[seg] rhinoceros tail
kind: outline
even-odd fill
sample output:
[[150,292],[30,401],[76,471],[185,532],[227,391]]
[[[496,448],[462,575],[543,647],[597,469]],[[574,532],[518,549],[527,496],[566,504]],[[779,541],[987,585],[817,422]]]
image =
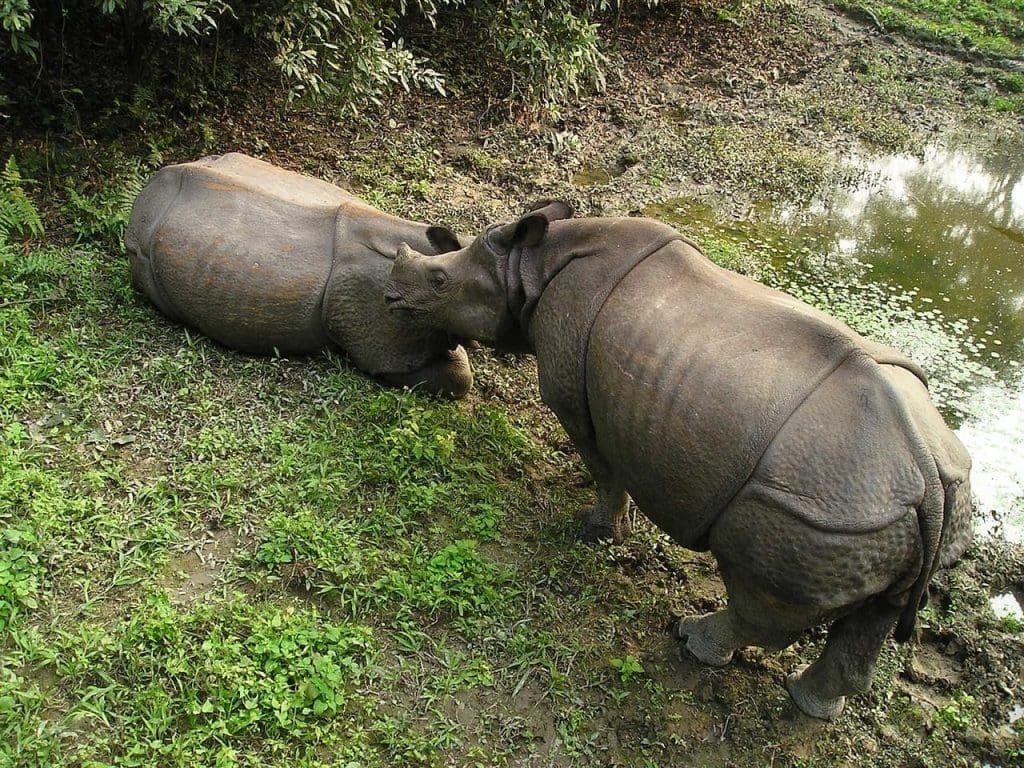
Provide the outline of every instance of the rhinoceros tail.
[[955,503],[955,486],[951,485],[944,488],[936,461],[908,417],[908,425],[917,460],[925,482],[925,495],[917,511],[922,549],[922,560],[920,572],[911,586],[908,599],[899,618],[893,638],[900,643],[910,640],[915,626],[917,613],[926,600],[928,586],[939,563],[939,557],[947,521]]

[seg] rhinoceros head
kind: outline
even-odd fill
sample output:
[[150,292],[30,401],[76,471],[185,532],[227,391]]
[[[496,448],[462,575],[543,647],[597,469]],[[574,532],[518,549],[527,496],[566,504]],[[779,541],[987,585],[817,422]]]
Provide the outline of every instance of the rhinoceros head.
[[403,243],[399,248],[385,293],[385,300],[392,311],[404,313],[414,322],[443,330],[459,339],[475,340],[498,346],[518,346],[518,319],[510,308],[510,292],[518,279],[515,267],[510,271],[510,263],[517,263],[523,250],[537,246],[543,238],[551,221],[571,217],[572,209],[564,203],[546,200],[532,206],[530,210],[516,221],[488,226],[468,247],[459,248],[456,236],[444,227],[430,227],[426,235],[441,253],[435,256],[424,256]]

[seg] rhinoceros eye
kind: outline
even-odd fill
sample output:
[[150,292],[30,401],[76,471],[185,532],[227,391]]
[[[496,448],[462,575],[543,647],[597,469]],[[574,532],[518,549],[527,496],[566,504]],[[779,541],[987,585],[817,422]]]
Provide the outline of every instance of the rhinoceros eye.
[[428,278],[431,288],[437,291],[443,290],[448,285],[448,276],[444,271],[437,269],[431,270]]

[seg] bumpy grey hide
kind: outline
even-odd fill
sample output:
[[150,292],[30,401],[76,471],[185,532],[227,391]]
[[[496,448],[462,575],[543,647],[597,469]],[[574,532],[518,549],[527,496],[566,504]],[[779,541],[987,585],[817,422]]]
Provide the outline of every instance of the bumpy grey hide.
[[709,664],[724,664],[742,646],[785,647],[811,626],[831,622],[828,645],[816,663],[790,676],[787,685],[796,703],[808,714],[828,719],[840,713],[846,695],[867,690],[882,643],[895,627],[897,639],[907,639],[934,569],[954,563],[971,541],[970,457],[929,400],[923,373],[914,363],[798,300],[713,264],[676,231],[653,220],[621,218],[573,219],[565,204],[551,203],[511,224],[491,226],[467,248],[429,260],[402,248],[386,296],[395,312],[411,312],[452,334],[493,343],[519,339],[536,353],[542,399],[556,414],[594,475],[598,500],[587,516],[587,537],[621,539],[628,533],[627,503],[631,495],[641,511],[682,545],[715,554],[728,592],[728,607],[716,613],[682,620],[678,630],[695,656]]
[[464,349],[451,344],[443,332],[411,326],[405,319],[387,311],[381,294],[399,243],[406,242],[433,255],[437,250],[426,237],[427,226],[385,214],[331,184],[293,173],[241,154],[230,154],[167,167],[159,171],[136,199],[126,237],[133,281],[166,316],[193,328],[232,349],[255,354],[307,354],[331,347],[344,351],[357,368],[390,384],[420,387],[432,392],[461,398],[473,381]]

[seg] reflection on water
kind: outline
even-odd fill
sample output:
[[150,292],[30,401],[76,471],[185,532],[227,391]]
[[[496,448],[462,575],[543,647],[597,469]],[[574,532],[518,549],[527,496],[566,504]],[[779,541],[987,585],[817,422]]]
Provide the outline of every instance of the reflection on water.
[[992,368],[1005,370],[1004,357],[1020,361],[1024,336],[1024,147],[1002,147],[1000,152],[976,153],[932,147],[921,157],[898,155],[872,159],[855,158],[851,161],[864,174],[865,182],[853,189],[835,190],[806,211],[784,210],[779,215],[784,222],[833,234],[833,257],[841,259],[854,256],[871,266],[871,280],[919,291],[923,299],[938,303],[947,314],[971,320]]
[[997,618],[1002,619],[1010,618],[1018,622],[1024,621],[1024,611],[1013,593],[1003,593],[990,598],[990,605]]
[[1024,433],[1024,383],[1018,379],[1014,387],[1000,384],[991,384],[980,387],[973,392],[972,405],[973,414],[956,431],[973,457],[972,483],[983,517],[983,530],[996,530],[1010,540],[1024,542]]
[[709,209],[691,200],[670,201],[646,211],[700,238],[701,230],[770,256],[773,266],[758,277],[832,313],[860,331],[896,346],[921,363],[933,378],[932,395],[973,456],[972,484],[984,518],[982,529],[1024,542],[1024,164],[1024,147],[1001,146],[980,151],[934,147],[920,157],[906,155],[850,159],[861,181],[851,188],[833,189],[810,206],[757,211],[752,221],[719,223]]

